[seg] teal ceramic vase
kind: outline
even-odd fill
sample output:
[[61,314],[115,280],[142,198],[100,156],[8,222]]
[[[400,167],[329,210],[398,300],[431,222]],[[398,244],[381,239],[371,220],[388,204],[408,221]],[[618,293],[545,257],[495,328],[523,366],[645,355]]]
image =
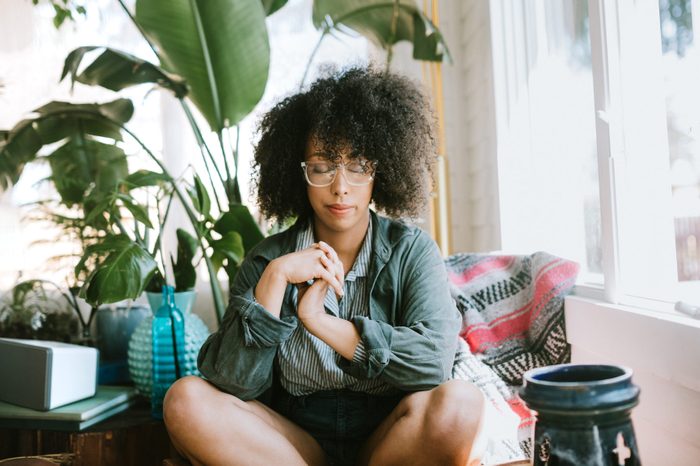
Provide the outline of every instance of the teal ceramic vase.
[[639,466],[641,462],[630,415],[632,408],[638,404],[639,388],[632,383],[632,371],[626,367],[607,365],[564,364],[533,369],[524,373],[524,384],[518,393],[529,408],[537,412],[533,444],[533,466]]
[[[152,326],[155,314],[162,304],[162,294],[147,292],[147,296],[152,312],[149,316],[143,319],[132,335],[128,347],[128,363],[130,376],[138,392],[150,399],[153,379],[152,374],[152,362],[153,358],[152,351],[153,342],[152,337]],[[184,318],[185,336],[184,367],[181,368],[181,376],[190,375],[199,375],[197,368],[197,358],[200,348],[209,334],[209,330],[199,316],[191,312],[195,298],[195,291],[177,292],[174,297],[175,305],[182,313]]]

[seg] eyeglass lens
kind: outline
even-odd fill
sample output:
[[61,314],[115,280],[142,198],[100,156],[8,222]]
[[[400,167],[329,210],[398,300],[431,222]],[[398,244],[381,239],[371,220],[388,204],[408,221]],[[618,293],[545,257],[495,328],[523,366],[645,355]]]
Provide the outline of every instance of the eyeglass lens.
[[365,161],[352,160],[344,164],[337,164],[329,161],[313,162],[308,162],[304,163],[307,180],[311,185],[323,186],[331,184],[337,175],[338,169],[341,165],[344,169],[344,175],[348,183],[358,185],[366,185],[372,180],[373,170],[371,164]]

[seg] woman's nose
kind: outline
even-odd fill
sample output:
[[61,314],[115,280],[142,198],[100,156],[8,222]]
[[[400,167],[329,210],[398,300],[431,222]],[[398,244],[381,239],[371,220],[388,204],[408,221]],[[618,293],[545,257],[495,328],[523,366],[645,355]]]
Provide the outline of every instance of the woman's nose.
[[348,184],[345,173],[345,165],[339,165],[336,170],[336,175],[331,185],[332,192],[336,195],[343,195],[348,193]]

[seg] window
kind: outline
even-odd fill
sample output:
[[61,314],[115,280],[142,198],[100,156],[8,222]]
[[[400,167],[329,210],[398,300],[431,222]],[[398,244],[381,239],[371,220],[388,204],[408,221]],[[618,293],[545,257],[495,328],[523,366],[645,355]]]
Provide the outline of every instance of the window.
[[608,301],[635,304],[641,299],[654,301],[667,310],[673,302],[700,292],[700,142],[696,135],[700,122],[700,63],[693,33],[693,0],[661,0],[657,2],[582,0],[559,2],[533,0],[523,3],[491,2],[491,11],[497,128],[501,246],[505,251],[526,252],[543,249],[578,261],[582,266],[579,290],[601,290]]
[[662,47],[662,67],[664,74],[664,82],[673,210],[677,273],[681,296],[685,297],[700,290],[700,213],[700,140],[697,133],[700,128],[700,86],[700,55],[695,38],[693,16],[698,14],[691,0],[661,0],[659,4]]
[[588,8],[585,0],[562,2],[492,2],[491,12],[496,96],[497,148],[501,237],[500,248],[507,252],[526,253],[543,250],[575,260],[582,265],[582,275],[584,282],[602,284],[601,229],[595,130],[593,82],[590,44],[588,34]]

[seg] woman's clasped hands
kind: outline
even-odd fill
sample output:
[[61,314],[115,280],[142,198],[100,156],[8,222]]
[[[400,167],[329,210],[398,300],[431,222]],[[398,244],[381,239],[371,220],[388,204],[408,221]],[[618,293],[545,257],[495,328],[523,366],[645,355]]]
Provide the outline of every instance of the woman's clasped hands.
[[297,307],[297,316],[303,323],[320,316],[326,316],[323,304],[329,287],[333,288],[339,300],[344,294],[343,288],[344,278],[344,267],[335,250],[325,242],[320,241],[303,250],[288,254],[275,260],[283,272],[287,282],[296,285],[298,290]]

